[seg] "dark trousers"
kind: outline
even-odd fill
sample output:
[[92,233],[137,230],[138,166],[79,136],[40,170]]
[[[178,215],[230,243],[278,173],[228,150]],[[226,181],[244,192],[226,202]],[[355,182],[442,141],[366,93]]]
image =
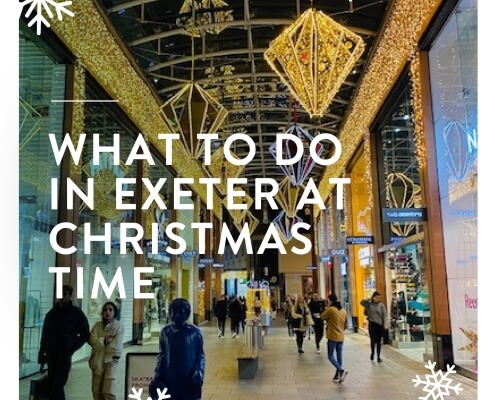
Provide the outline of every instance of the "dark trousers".
[[369,331],[371,343],[371,352],[374,356],[375,352],[375,347],[376,349],[376,353],[378,357],[380,357],[381,349],[381,341],[384,334],[384,330],[383,326],[374,322],[370,321],[369,324]]
[[320,347],[320,342],[323,336],[324,328],[324,323],[322,319],[320,318],[314,318],[314,325],[313,327],[315,336],[316,348],[319,349]]
[[287,318],[286,320],[288,331],[289,338],[290,336],[291,338],[294,334],[292,320],[291,318]]
[[296,335],[296,340],[297,346],[299,350],[302,350],[303,346],[304,336],[305,332],[303,331],[294,331]]
[[218,318],[218,329],[222,336],[224,336],[225,332],[225,325],[226,319],[224,318]]
[[238,317],[231,317],[231,332],[234,333],[238,334],[239,332],[239,322],[240,322]]
[[64,387],[68,379],[69,374],[71,367],[71,356],[65,357],[59,357],[53,360],[48,359],[47,366],[48,364],[48,382],[50,394],[50,400],[65,400]]

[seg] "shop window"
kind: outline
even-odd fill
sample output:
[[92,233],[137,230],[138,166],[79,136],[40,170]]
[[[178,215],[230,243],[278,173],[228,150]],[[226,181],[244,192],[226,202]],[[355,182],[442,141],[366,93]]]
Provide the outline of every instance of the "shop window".
[[49,242],[49,232],[58,222],[57,210],[51,210],[50,180],[60,176],[60,168],[56,163],[47,136],[48,132],[52,132],[61,139],[63,129],[64,107],[59,103],[52,102],[53,99],[63,99],[65,91],[66,66],[55,62],[24,32],[20,30],[19,43],[19,313],[19,355],[19,376],[24,377],[39,371],[38,356],[42,325],[46,314],[53,306],[54,275],[48,272],[48,268],[55,266],[56,255]]
[[[386,112],[382,112],[380,122],[374,130],[376,131],[380,197],[380,207],[387,209],[421,208],[423,204],[420,184],[419,167],[415,146],[414,125],[412,118],[412,99],[410,82],[406,79],[402,79],[397,85],[391,97],[383,108]],[[383,243],[393,243],[418,233],[422,231],[422,224],[416,221],[395,221],[382,224]]]
[[477,51],[478,47],[477,34],[477,0],[462,0],[432,45],[429,54],[431,90],[438,171],[438,181],[441,203],[441,213],[446,263],[452,341],[455,364],[477,373],[478,351],[478,258],[477,243],[478,239],[477,224],[478,209],[477,200],[478,129],[477,108],[478,99],[477,86]]

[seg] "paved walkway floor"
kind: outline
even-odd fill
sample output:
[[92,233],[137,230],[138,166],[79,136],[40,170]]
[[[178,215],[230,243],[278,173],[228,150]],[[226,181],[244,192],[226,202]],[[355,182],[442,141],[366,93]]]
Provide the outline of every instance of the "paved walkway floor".
[[[259,355],[259,368],[254,380],[239,380],[237,376],[237,366],[236,355],[244,345],[244,336],[232,339],[229,334],[223,339],[218,338],[216,328],[212,326],[203,326],[206,360],[206,373],[202,400],[287,400],[314,399],[349,400],[414,400],[427,395],[420,387],[415,388],[412,379],[418,375],[423,379],[428,373],[423,363],[409,359],[390,346],[384,346],[382,353],[383,363],[372,362],[369,358],[368,338],[361,334],[347,333],[344,348],[344,367],[350,372],[342,384],[332,383],[334,370],[327,358],[326,339],[322,339],[322,351],[320,355],[315,352],[314,336],[304,342],[305,354],[299,355],[294,341],[288,337],[285,327],[274,326],[264,338],[264,346]],[[91,375],[87,362],[73,364],[66,390],[66,400],[91,400]],[[447,399],[477,400],[477,382],[463,376],[456,374],[450,376],[453,380],[452,386],[460,382],[464,390],[458,395],[451,391]],[[125,348],[125,352],[158,352],[157,340],[141,346],[130,346]],[[29,399],[30,377],[19,381],[19,399],[25,400]],[[118,385],[121,396],[118,400],[124,400],[125,361],[120,361],[119,366],[119,374]]]

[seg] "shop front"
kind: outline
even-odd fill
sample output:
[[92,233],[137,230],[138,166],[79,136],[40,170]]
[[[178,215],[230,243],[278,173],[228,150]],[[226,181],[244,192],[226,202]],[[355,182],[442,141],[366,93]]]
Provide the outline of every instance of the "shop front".
[[478,46],[477,35],[477,0],[462,0],[457,4],[433,41],[426,49],[431,91],[431,103],[433,118],[432,136],[434,136],[437,162],[436,171],[440,202],[440,221],[444,250],[447,279],[453,361],[468,373],[477,374],[478,368],[478,208],[477,200],[478,192],[477,180],[478,168],[478,129],[477,50]]

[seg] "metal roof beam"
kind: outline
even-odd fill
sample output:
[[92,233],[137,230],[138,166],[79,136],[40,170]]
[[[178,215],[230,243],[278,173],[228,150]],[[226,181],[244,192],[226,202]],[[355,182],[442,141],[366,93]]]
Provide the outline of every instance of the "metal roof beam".
[[118,12],[136,6],[159,1],[160,0],[133,0],[128,2],[113,6],[106,9],[106,10],[109,14],[112,13]]
[[[184,28],[180,28],[154,34],[129,42],[127,46],[132,47],[156,40],[179,35],[190,35]],[[227,21],[195,26],[195,30],[199,32],[206,30],[209,30],[217,28],[238,28],[245,29],[246,25],[246,20],[237,20],[235,21]],[[295,21],[293,19],[271,18],[265,18],[261,19],[254,19],[249,22],[253,28],[259,27],[279,25],[289,25]],[[358,27],[350,26],[346,26],[346,28],[358,34],[365,36],[376,36],[376,32]],[[148,0],[152,2],[156,0]]]

